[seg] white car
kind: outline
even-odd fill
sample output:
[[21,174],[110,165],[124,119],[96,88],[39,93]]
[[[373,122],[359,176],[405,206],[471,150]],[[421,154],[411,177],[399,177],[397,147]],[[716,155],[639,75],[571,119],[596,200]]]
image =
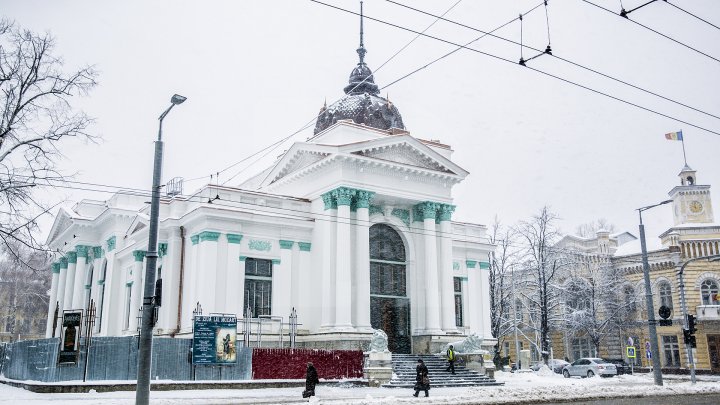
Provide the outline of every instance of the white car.
[[617,370],[615,365],[601,358],[581,358],[563,368],[563,374],[565,378],[569,378],[572,376],[589,377],[593,377],[597,375],[604,377],[609,377],[617,375]]

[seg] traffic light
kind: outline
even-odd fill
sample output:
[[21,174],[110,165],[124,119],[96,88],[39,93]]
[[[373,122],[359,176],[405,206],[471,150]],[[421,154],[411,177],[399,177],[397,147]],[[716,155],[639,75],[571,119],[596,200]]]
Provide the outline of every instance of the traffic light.
[[696,332],[697,332],[695,316],[687,314],[687,324],[688,330],[690,335],[692,335]]

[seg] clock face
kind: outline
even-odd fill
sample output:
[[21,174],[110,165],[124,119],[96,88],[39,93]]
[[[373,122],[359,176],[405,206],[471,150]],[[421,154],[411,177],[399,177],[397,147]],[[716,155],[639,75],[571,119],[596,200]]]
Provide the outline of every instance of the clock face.
[[696,200],[689,202],[689,208],[692,213],[699,213],[703,210],[703,206],[702,203]]

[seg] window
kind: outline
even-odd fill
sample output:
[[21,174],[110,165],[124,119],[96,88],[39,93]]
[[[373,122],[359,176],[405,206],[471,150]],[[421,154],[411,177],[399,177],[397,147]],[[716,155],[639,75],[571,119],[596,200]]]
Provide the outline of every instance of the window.
[[659,292],[660,302],[660,306],[665,306],[671,309],[673,309],[672,293],[670,283],[665,282],[660,283],[658,288]]
[[383,224],[374,224],[370,230],[370,270],[371,294],[398,297],[407,297],[406,278],[406,260],[404,243],[400,235],[390,226]]
[[587,338],[573,338],[571,350],[573,355],[573,359],[577,359],[591,357],[595,357],[595,350],[594,346],[591,341]]
[[106,260],[103,265],[101,273],[99,277],[100,284],[100,288],[98,298],[98,303],[96,306],[97,310],[96,311],[97,322],[96,323],[96,332],[100,332],[103,318],[102,316],[103,312],[104,299],[105,289],[105,279],[107,271],[107,263]]
[[702,305],[720,305],[718,294],[718,284],[713,280],[708,279],[704,281],[701,285],[701,289]]
[[624,300],[623,300],[626,307],[627,313],[631,314],[635,312],[637,308],[636,306],[635,289],[631,286],[626,286],[623,290]]
[[126,286],[126,301],[125,316],[124,329],[127,330],[129,329],[131,312],[132,284],[133,283],[127,283]]
[[462,309],[463,303],[462,278],[456,277],[454,279],[454,292],[455,312],[456,326],[460,327],[463,326],[463,313]]
[[271,315],[272,272],[272,261],[268,260],[247,258],[245,262],[244,308],[250,308],[253,317],[258,317],[264,315]]
[[664,367],[680,367],[680,356],[679,349],[678,340],[677,336],[662,336],[663,347],[665,362]]

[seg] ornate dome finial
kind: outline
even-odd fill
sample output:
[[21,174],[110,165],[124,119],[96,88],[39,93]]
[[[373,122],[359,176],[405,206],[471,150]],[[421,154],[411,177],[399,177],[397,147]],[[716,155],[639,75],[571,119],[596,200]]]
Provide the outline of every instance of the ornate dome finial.
[[364,47],[364,43],[363,39],[364,35],[363,28],[363,1],[360,1],[360,44],[358,49],[356,50],[359,56],[359,64],[364,64],[364,57],[367,52],[365,48]]
[[366,93],[378,96],[379,92],[378,86],[375,84],[371,69],[364,63],[364,58],[367,52],[364,46],[364,35],[363,22],[364,18],[363,9],[363,3],[361,0],[360,5],[360,47],[356,50],[359,56],[359,61],[357,65],[351,73],[348,86],[344,88],[344,93],[351,95],[363,94]]

